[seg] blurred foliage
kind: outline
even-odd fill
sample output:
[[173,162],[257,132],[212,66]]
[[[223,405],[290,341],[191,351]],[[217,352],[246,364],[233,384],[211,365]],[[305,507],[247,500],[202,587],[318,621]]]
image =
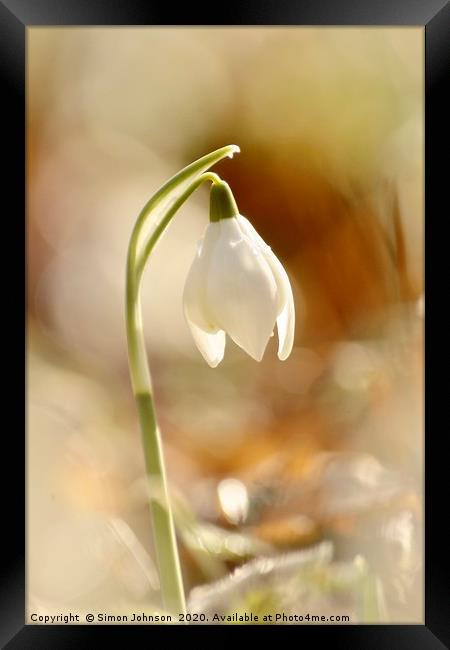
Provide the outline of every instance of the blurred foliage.
[[124,320],[124,275],[127,244],[137,212],[161,183],[187,163],[210,150],[231,142],[240,145],[243,154],[216,167],[231,185],[242,210],[287,267],[293,285],[297,316],[295,348],[288,361],[278,362],[273,339],[259,365],[229,342],[224,363],[213,371],[203,363],[184,322],[180,301],[184,279],[207,219],[208,199],[202,189],[180,212],[153,257],[145,278],[143,303],[147,341],[176,514],[186,587],[192,611],[349,615],[352,621],[420,622],[423,618],[422,509],[423,447],[423,29],[212,28],[28,29],[27,185],[28,193],[28,609],[40,613],[73,611],[156,612],[160,606],[137,417],[128,380]]

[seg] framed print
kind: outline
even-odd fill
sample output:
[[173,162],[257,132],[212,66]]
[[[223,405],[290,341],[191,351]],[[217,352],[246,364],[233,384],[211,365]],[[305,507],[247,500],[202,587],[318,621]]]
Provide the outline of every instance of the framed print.
[[[131,633],[172,635],[181,629],[189,636],[242,626],[292,627],[294,635],[347,648],[441,648],[448,643],[448,593],[444,528],[447,458],[442,451],[444,414],[429,420],[447,401],[432,362],[425,368],[425,240],[447,241],[433,230],[444,218],[439,195],[446,167],[437,162],[443,143],[444,88],[448,59],[448,6],[442,1],[389,3],[270,3],[199,16],[196,7],[171,18],[161,6],[134,3],[4,2],[0,6],[4,87],[8,209],[4,242],[25,241],[25,420],[21,419],[20,371],[5,401],[4,463],[11,471],[5,490],[1,641],[5,648],[97,647],[110,633],[125,641]],[[10,329],[5,347],[17,372],[22,340],[10,315],[20,316],[20,271],[8,263],[4,322]],[[445,333],[426,301],[439,361],[444,359]],[[445,252],[432,255],[432,292],[445,275]]]

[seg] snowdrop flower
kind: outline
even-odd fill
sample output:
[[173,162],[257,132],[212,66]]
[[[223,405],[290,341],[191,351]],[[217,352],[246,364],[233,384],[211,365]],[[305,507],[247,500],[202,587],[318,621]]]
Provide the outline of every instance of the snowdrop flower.
[[211,187],[210,222],[198,247],[197,253],[186,280],[183,298],[184,314],[198,349],[211,367],[216,367],[224,357],[226,332],[233,341],[257,361],[261,361],[268,341],[277,325],[279,342],[278,356],[282,361],[289,356],[293,346],[295,322],[295,314],[292,290],[287,274],[279,260],[245,217],[240,215],[229,186],[222,180]]

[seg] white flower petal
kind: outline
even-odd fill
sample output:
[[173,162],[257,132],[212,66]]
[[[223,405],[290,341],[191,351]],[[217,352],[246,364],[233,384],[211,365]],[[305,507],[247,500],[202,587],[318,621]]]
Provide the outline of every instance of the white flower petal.
[[211,223],[206,229],[204,236],[198,244],[197,253],[186,278],[183,296],[183,307],[186,320],[192,322],[198,327],[207,332],[214,332],[219,328],[213,323],[211,314],[206,299],[206,281],[209,271],[209,263],[220,233],[220,227],[218,223]]
[[278,305],[282,310],[278,312],[277,323],[279,343],[278,350],[278,356],[280,360],[284,360],[290,355],[293,346],[295,330],[295,312],[292,288],[288,277],[284,267],[272,251],[268,251],[266,258],[274,275],[277,286],[278,296]]
[[291,352],[293,347],[295,331],[295,313],[293,296],[291,287],[289,281],[288,284],[289,297],[284,308],[277,318],[278,337],[279,339],[278,356],[281,361],[287,359]]
[[293,346],[295,330],[295,310],[292,289],[288,276],[283,266],[271,249],[260,236],[249,221],[240,214],[237,218],[243,232],[249,236],[255,241],[262,251],[273,273],[277,285],[278,295],[278,315],[277,322],[279,342],[278,353],[279,360],[284,360],[290,355]]
[[271,249],[259,234],[251,223],[247,218],[242,215],[238,215],[236,218],[242,232],[253,240],[258,247],[260,247],[264,252],[267,248],[270,252]]
[[203,357],[211,367],[216,367],[223,358],[225,346],[225,332],[219,329],[213,321],[206,299],[206,280],[208,276],[210,260],[215,248],[220,232],[219,224],[209,224],[205,232],[203,239],[199,242],[196,256],[192,264],[186,279],[183,296],[184,315],[196,344]]
[[214,368],[222,361],[224,354],[226,340],[225,333],[222,329],[214,333],[207,332],[200,328],[188,319],[188,324],[195,342],[202,355],[210,367]]
[[277,300],[277,286],[272,272],[264,256],[254,242],[243,234],[235,217],[219,221],[221,232],[210,261],[207,281],[206,300],[213,319],[217,326],[226,331],[235,342],[256,360],[260,361],[274,327],[278,311]]

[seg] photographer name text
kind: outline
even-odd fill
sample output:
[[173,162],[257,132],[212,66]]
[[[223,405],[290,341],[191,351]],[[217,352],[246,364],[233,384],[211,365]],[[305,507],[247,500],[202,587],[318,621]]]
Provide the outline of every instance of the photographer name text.
[[227,624],[234,623],[241,624],[264,623],[268,624],[273,623],[326,623],[349,622],[351,617],[344,615],[331,616],[306,614],[277,613],[260,615],[244,612],[237,612],[230,614],[215,613],[208,615],[201,613],[193,613],[181,614],[177,616],[168,614],[150,614],[133,612],[129,614],[119,614],[97,613],[75,614],[71,613],[50,615],[31,613],[30,618],[31,623],[49,625],[55,624],[92,623],[158,623],[169,624],[186,623]]

